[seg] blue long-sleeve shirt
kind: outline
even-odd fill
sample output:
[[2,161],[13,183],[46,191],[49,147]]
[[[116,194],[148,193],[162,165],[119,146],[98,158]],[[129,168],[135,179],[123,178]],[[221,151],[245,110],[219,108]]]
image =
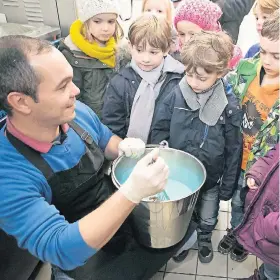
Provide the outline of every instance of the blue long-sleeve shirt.
[[[51,189],[42,173],[20,154],[10,143],[4,134],[5,126],[0,132],[0,226],[6,233],[15,237],[18,243],[19,247],[26,249],[32,254],[42,260],[56,265],[65,270],[70,270],[75,268],[84,264],[86,260],[96,253],[96,250],[88,246],[83,239],[79,231],[78,222],[72,223],[68,223],[55,207],[51,205],[52,197],[52,193]],[[85,144],[77,134],[70,128],[67,133],[67,139],[60,145],[53,146],[49,152],[42,155],[52,168],[54,172],[66,170],[75,166],[79,161],[85,152]],[[76,108],[76,117],[75,121],[82,127],[89,132],[92,137],[99,147],[104,150],[112,135],[109,129],[101,123],[97,116],[85,105],[77,101]]]

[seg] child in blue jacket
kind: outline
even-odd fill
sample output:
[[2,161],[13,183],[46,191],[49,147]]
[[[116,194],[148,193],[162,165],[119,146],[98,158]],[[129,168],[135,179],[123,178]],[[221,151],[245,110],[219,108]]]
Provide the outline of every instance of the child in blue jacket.
[[164,140],[168,141],[170,147],[188,152],[198,158],[205,166],[207,173],[207,179],[201,190],[196,207],[196,214],[198,221],[198,236],[199,258],[202,263],[209,263],[213,257],[213,250],[211,240],[211,236],[217,222],[220,200],[228,200],[232,197],[240,171],[242,144],[242,137],[240,129],[242,114],[238,101],[234,95],[226,93],[222,79],[227,69],[231,57],[233,45],[231,39],[222,32],[209,32],[203,31],[194,35],[186,44],[182,52],[182,61],[186,68],[186,75],[179,84],[163,101],[154,118],[151,134],[151,142],[156,144]]

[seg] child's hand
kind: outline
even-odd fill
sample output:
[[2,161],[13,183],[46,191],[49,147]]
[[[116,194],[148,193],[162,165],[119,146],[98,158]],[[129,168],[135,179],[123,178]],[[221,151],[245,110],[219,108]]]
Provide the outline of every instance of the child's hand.
[[252,178],[248,178],[247,181],[247,186],[252,190],[256,190],[257,188],[256,183],[255,185],[255,180]]

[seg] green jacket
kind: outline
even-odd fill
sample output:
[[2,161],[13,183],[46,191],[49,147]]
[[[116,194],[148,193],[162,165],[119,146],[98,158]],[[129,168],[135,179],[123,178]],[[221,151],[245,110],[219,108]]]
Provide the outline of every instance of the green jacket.
[[[262,157],[279,142],[279,98],[277,100],[271,109],[266,120],[263,124],[260,130],[257,135],[250,154],[249,155],[248,162],[246,167],[246,171],[261,157]],[[227,74],[225,78],[225,82],[228,90],[233,91],[235,95],[239,98],[241,104],[247,92],[248,87],[257,75],[257,70],[260,60],[258,53],[255,57],[245,60],[241,60],[236,70]]]
[[97,59],[87,56],[79,50],[74,50],[72,49],[62,41],[60,42],[59,49],[73,68],[74,76],[73,81],[76,86],[80,89],[80,93],[77,97],[77,99],[87,105],[101,118],[101,114],[103,105],[103,98],[109,81],[115,70],[111,68]]

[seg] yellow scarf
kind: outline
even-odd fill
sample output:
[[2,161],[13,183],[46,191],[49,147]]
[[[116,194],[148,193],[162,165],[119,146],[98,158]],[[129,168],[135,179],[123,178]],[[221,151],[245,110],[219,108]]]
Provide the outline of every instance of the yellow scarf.
[[116,42],[113,36],[107,42],[105,47],[100,47],[97,42],[95,42],[91,43],[87,41],[81,33],[82,25],[83,25],[81,21],[80,20],[76,20],[71,26],[70,31],[70,37],[72,41],[82,52],[91,57],[99,60],[110,67],[113,68],[115,67],[115,54]]

